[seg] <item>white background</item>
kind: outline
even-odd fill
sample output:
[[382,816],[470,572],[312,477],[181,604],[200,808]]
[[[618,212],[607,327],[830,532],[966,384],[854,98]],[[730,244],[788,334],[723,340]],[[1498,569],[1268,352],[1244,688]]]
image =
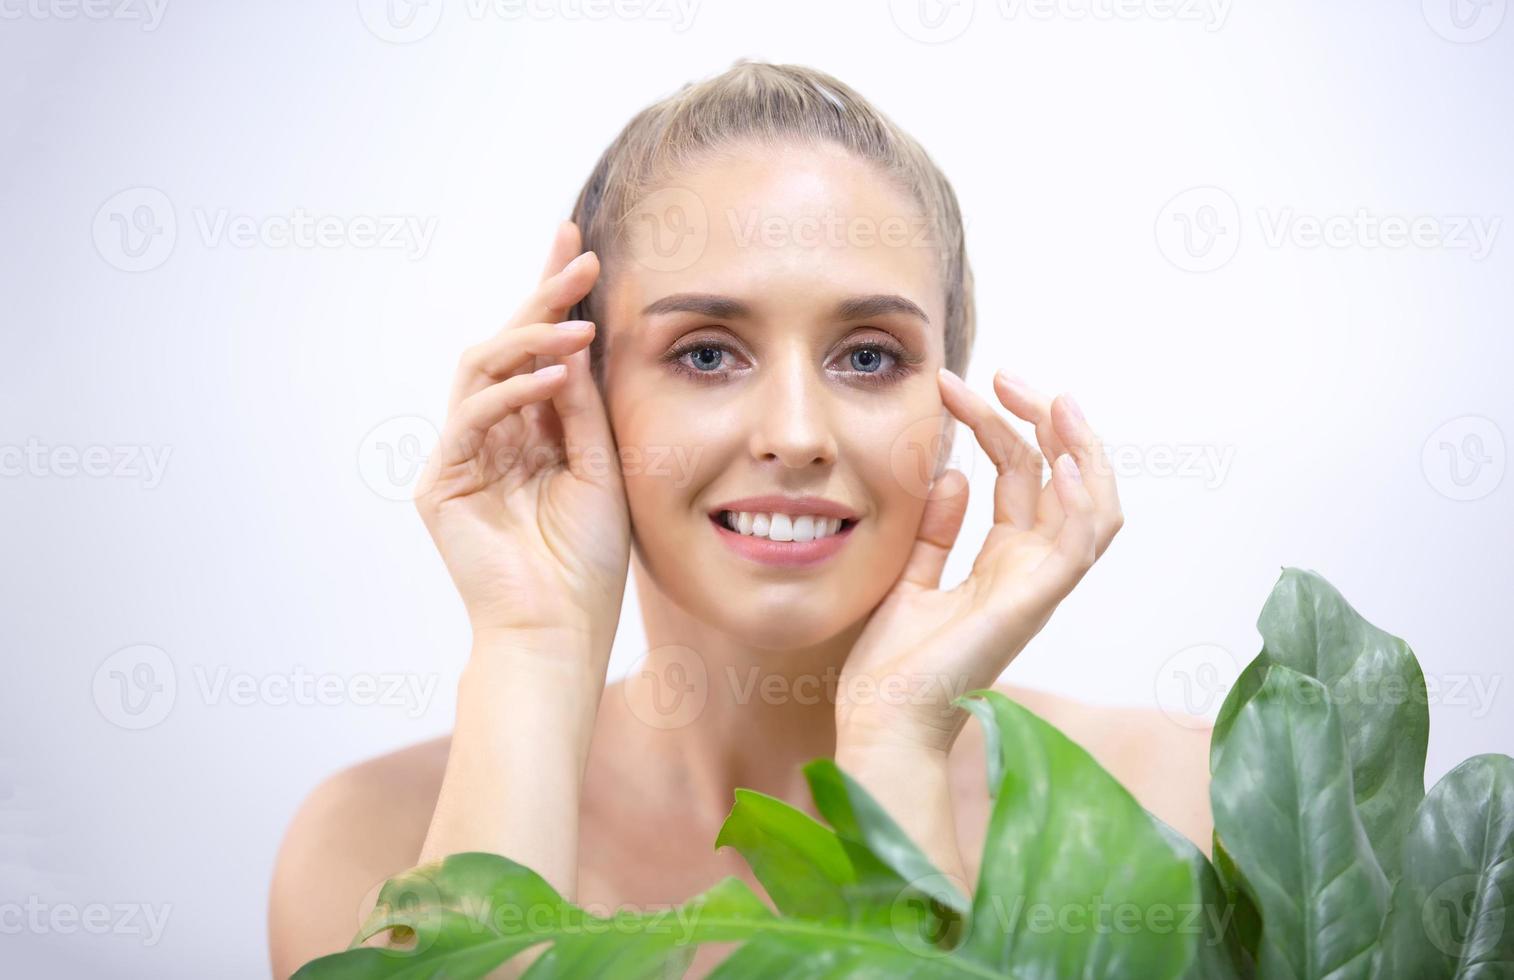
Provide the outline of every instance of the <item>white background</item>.
[[[953,180],[967,216],[981,323],[968,381],[983,390],[1000,365],[1051,391],[1073,390],[1101,434],[1133,461],[1121,484],[1128,525],[1111,550],[1009,672],[1010,679],[1105,703],[1169,704],[1182,678],[1229,677],[1260,648],[1254,619],[1283,564],[1321,571],[1371,620],[1409,641],[1443,696],[1431,709],[1430,779],[1472,753],[1514,749],[1507,678],[1514,480],[1503,476],[1513,413],[1514,242],[1502,219],[1514,212],[1514,21],[1503,0],[1450,17],[1452,0],[1094,4],[703,2],[689,24],[658,15],[589,17],[567,0],[523,16],[441,0],[398,33],[380,3],[167,4],[77,17],[63,0],[2,0],[0,27],[0,447],[4,561],[0,565],[0,907],[130,907],[169,915],[156,943],[126,925],[100,933],[0,919],[0,974],[151,977],[266,976],[265,900],[275,849],[298,801],[321,777],[362,758],[447,731],[467,637],[459,603],[412,508],[385,498],[381,452],[405,450],[404,427],[437,421],[458,352],[489,334],[535,281],[549,238],[601,150],[636,109],[743,56],[816,65],[853,85],[918,137]],[[399,215],[434,229],[426,254],[378,247],[236,244],[214,234],[218,217],[276,221],[300,211],[343,221]],[[1308,245],[1307,224],[1360,210],[1373,219],[1500,222],[1486,255],[1460,240],[1389,248],[1357,228],[1339,245]],[[161,475],[74,476],[67,450],[169,453]],[[145,202],[159,233],[133,273],[118,223]],[[396,676],[431,688],[396,705],[365,701],[364,675]],[[338,703],[305,703],[278,683],[322,674]],[[981,464],[964,543],[982,540],[990,482]],[[640,619],[626,608],[614,669],[638,656]],[[156,700],[122,702],[117,673],[158,685]],[[39,473],[14,466],[28,444],[49,452]],[[1226,463],[1172,472],[1194,450]],[[154,662],[115,652],[144,643],[163,652]],[[972,557],[961,547],[947,576],[955,582]],[[218,682],[266,684],[248,698]]]

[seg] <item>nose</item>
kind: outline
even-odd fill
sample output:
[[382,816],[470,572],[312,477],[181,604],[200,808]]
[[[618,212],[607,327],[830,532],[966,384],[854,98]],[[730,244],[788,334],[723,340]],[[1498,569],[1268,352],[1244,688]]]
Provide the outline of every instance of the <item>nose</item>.
[[830,464],[836,459],[837,447],[829,414],[824,378],[819,377],[819,370],[808,363],[807,355],[797,351],[779,361],[770,361],[759,384],[752,390],[754,423],[749,448],[754,459],[765,462],[775,460],[790,468]]

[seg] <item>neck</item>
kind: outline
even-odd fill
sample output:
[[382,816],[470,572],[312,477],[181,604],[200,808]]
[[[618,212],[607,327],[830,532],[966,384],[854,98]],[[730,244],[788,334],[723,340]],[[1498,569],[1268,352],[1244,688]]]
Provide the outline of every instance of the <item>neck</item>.
[[[720,820],[730,811],[735,787],[751,788],[808,809],[809,794],[800,768],[811,759],[835,754],[834,697],[842,666],[863,623],[811,647],[776,650],[757,647],[694,618],[665,595],[637,559],[633,563],[638,600],[644,623],[648,654],[628,673],[621,685],[633,740],[651,758],[670,762],[667,792],[684,794],[690,806],[707,819]],[[644,778],[661,780],[650,768]]]

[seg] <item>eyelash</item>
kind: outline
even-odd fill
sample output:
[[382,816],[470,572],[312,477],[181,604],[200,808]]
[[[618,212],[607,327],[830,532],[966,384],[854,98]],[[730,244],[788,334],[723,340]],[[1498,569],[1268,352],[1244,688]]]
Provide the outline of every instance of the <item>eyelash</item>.
[[[859,349],[880,351],[893,359],[893,366],[873,372],[851,371],[843,372],[857,377],[866,385],[884,385],[897,380],[910,373],[911,367],[922,360],[896,344],[880,340],[869,340],[851,345],[843,353],[848,358]],[[710,349],[728,353],[737,353],[728,345],[719,341],[699,340],[675,346],[662,357],[674,370],[700,383],[716,383],[727,375],[724,371],[701,371],[682,363],[686,355],[702,350]]]

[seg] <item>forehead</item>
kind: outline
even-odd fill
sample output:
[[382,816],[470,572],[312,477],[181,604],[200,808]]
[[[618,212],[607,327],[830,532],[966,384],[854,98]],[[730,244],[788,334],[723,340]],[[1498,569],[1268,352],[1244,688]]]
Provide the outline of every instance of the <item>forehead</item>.
[[673,293],[698,292],[740,297],[761,316],[805,315],[831,309],[848,296],[885,293],[900,294],[926,310],[938,330],[945,316],[936,235],[911,194],[871,164],[830,143],[817,146],[743,144],[715,153],[640,201],[627,222],[613,274],[610,303],[619,318],[635,318],[648,304]]

